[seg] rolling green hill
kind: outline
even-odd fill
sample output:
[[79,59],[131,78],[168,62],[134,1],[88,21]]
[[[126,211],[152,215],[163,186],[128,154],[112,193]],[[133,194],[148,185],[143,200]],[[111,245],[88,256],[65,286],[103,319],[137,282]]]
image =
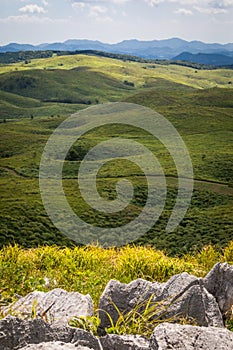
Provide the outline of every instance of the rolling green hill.
[[189,150],[194,167],[195,189],[191,205],[183,221],[173,233],[167,235],[165,228],[176,198],[177,190],[176,168],[165,148],[147,134],[130,127],[107,127],[93,131],[85,135],[79,143],[74,145],[67,157],[63,171],[65,192],[72,208],[88,222],[108,227],[124,224],[138,215],[146,200],[147,187],[143,175],[138,168],[132,167],[120,161],[107,164],[100,172],[98,183],[100,193],[107,199],[114,199],[116,180],[123,176],[133,182],[135,190],[134,198],[124,214],[108,215],[101,215],[88,207],[82,199],[77,186],[77,174],[82,154],[101,141],[116,136],[135,138],[155,153],[160,161],[167,176],[168,192],[165,210],[157,223],[138,243],[155,245],[158,249],[164,249],[173,254],[183,253],[210,243],[225,246],[233,239],[233,221],[232,216],[233,194],[233,150],[232,146],[233,134],[233,91],[231,81],[233,71],[220,69],[208,71],[173,65],[160,65],[81,55],[71,55],[38,59],[0,67],[0,120],[0,179],[1,191],[0,214],[0,246],[15,242],[25,246],[35,246],[40,244],[74,245],[54,227],[43,208],[38,185],[38,173],[40,158],[47,140],[53,131],[69,114],[92,105],[113,101],[126,101],[152,108],[170,120],[182,136]]

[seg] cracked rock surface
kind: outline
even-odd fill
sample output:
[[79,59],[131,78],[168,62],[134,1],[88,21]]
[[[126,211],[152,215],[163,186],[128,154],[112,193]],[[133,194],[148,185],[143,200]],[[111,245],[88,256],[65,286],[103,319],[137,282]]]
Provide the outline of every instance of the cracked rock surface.
[[20,349],[27,346],[27,345],[36,346],[35,344],[47,343],[52,342],[60,342],[73,345],[85,347],[96,350],[101,350],[98,339],[91,335],[92,334],[83,330],[74,328],[67,326],[62,326],[50,325],[41,320],[38,319],[26,321],[9,316],[4,319],[0,321],[0,350],[15,350]]
[[33,307],[35,307],[37,315],[42,318],[47,322],[55,324],[67,324],[68,320],[72,317],[81,315],[84,316],[92,316],[94,312],[93,302],[90,295],[84,295],[77,292],[68,292],[60,288],[56,288],[51,291],[47,292],[43,292],[37,291],[30,293],[26,296],[21,298],[15,303],[6,307],[2,308],[3,313],[7,314],[9,310],[19,317],[26,319],[30,319]]
[[91,350],[89,347],[77,346],[73,344],[69,344],[58,342],[48,342],[50,343],[45,343],[29,345],[25,347],[20,349],[21,350]]
[[154,283],[146,281],[142,279],[138,279],[128,284],[121,283],[112,279],[107,285],[100,299],[99,308],[100,312],[101,324],[101,330],[111,326],[108,314],[115,325],[118,318],[118,312],[116,307],[123,313],[128,312],[138,305],[146,304],[152,295],[151,303],[158,303],[158,310],[155,316],[159,318],[162,313],[165,319],[175,318],[179,317],[183,318],[192,319],[200,326],[209,326],[224,327],[222,315],[215,297],[207,291],[204,285],[203,280],[187,273],[182,273],[169,279],[167,283]]
[[233,303],[233,266],[231,266],[227,263],[217,263],[204,279],[204,285],[208,292],[212,294],[216,299],[218,303],[220,309],[223,314],[230,313]]
[[213,327],[198,327],[187,325],[182,325],[174,324],[164,323],[156,327],[150,339],[150,345],[153,350],[233,350],[233,332],[227,331],[229,330]]
[[[74,292],[68,292],[58,288],[46,293],[34,292],[20,299],[15,304],[0,308],[5,314],[9,311],[16,313],[20,318],[8,316],[0,321],[0,350],[119,350],[233,350],[233,333],[224,328],[223,319],[227,314],[231,314],[233,306],[233,266],[217,263],[204,279],[195,277],[185,272],[172,277],[165,283],[151,282],[141,279],[125,284],[112,280],[108,283],[100,299],[99,308],[103,310],[99,312],[101,323],[98,335],[105,335],[101,337],[96,337],[90,332],[80,329],[70,327],[67,321],[73,316],[93,316],[93,303],[90,296]],[[148,301],[157,303],[156,317],[161,317],[164,322],[157,326],[149,339],[139,335],[127,335],[107,334],[105,328],[110,326],[109,319],[106,315],[107,312],[115,324],[118,318],[116,307],[123,313],[131,310],[140,303],[138,312],[142,311]],[[184,325],[176,324],[177,318],[173,319],[171,324],[166,321],[177,315],[188,318],[193,318],[199,326]],[[36,301],[36,319],[30,319],[32,308]],[[50,312],[52,313],[52,319],[47,319]]]

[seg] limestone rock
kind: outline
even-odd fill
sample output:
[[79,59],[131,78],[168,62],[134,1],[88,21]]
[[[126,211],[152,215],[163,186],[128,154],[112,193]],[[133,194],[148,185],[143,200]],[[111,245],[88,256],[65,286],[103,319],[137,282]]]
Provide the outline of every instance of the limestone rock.
[[199,279],[196,277],[185,272],[183,272],[183,273],[172,276],[166,283],[162,284],[162,288],[161,299],[164,299],[172,297],[178,297],[181,295],[191,287],[195,285],[199,285]]
[[198,327],[187,325],[182,325],[174,324],[164,323],[156,327],[150,339],[150,345],[153,350],[201,350],[199,349],[208,350],[233,350],[233,333],[225,329],[213,327]]
[[151,350],[150,346],[149,342],[150,341],[145,338],[137,335],[126,335],[122,336],[111,334],[113,335],[108,335],[100,339],[103,350]]
[[[41,320],[37,320],[25,321],[9,316],[0,321],[0,339],[1,349],[6,350],[17,349],[31,343],[39,343],[45,341],[51,341],[55,340],[54,334],[52,329],[50,325],[45,323]],[[70,338],[72,340],[72,334]]]
[[221,313],[215,299],[205,288],[200,285],[194,285],[178,297],[171,298],[169,302],[170,303],[166,311],[166,319],[177,317],[181,316],[194,321],[201,326],[207,326],[224,327],[224,325]]
[[86,347],[80,346],[77,347],[73,344],[69,344],[58,342],[51,342],[47,343],[43,343],[35,345],[36,344],[26,346],[26,347],[19,349],[22,350],[91,350],[91,349]]
[[60,342],[68,344],[68,343],[76,346],[85,347],[96,350],[101,350],[98,339],[93,336],[89,333],[83,330],[74,328],[68,326],[64,326],[50,325],[41,320],[37,319],[26,321],[9,316],[4,319],[0,321],[0,350],[15,350],[20,349],[29,345],[33,348],[37,344],[53,342]]
[[83,295],[77,292],[67,292],[64,290],[59,288],[48,292],[42,292],[36,291],[31,293],[26,296],[21,298],[16,302],[14,304],[7,307],[3,308],[3,312],[6,316],[9,311],[19,318],[30,319],[32,311],[34,307],[38,318],[42,318],[46,322],[57,324],[67,324],[70,318],[76,316],[92,316],[94,312],[93,303],[92,298],[88,295]]
[[75,344],[76,346],[87,347],[96,350],[102,350],[101,348],[99,339],[95,337],[90,333],[81,329],[75,329],[71,343]]
[[101,321],[100,334],[104,334],[104,329],[110,327],[110,323],[108,313],[115,324],[119,316],[116,307],[124,314],[129,311],[139,304],[146,303],[150,297],[153,304],[159,302],[157,307],[158,311],[156,317],[165,319],[184,317],[195,320],[199,326],[214,326],[223,327],[223,320],[217,303],[214,297],[207,291],[203,285],[203,281],[187,273],[182,273],[169,279],[167,283],[153,283],[140,279],[134,281],[129,284],[124,284],[117,281],[111,280],[106,287],[101,297],[99,306],[100,314]]
[[158,298],[161,294],[162,290],[162,284],[149,282],[142,279],[138,279],[128,284],[121,283],[115,280],[110,280],[105,289],[100,299],[99,308],[99,313],[101,320],[101,329],[111,326],[109,318],[106,313],[107,312],[111,317],[114,324],[115,324],[119,316],[115,306],[116,305],[119,310],[127,312],[129,311],[139,303],[149,299],[152,294],[154,295],[154,299]]
[[218,303],[220,309],[223,314],[231,312],[233,304],[233,266],[231,266],[227,263],[217,263],[204,279],[204,285],[207,290],[215,297]]

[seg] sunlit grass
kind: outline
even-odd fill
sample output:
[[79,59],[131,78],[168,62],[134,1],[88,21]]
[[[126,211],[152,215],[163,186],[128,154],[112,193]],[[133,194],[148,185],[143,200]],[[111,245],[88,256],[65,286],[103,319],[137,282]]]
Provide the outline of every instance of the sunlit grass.
[[231,71],[226,69],[206,70],[197,70],[193,68],[176,65],[147,64],[143,63],[124,61],[109,58],[83,55],[70,55],[66,56],[54,56],[49,58],[37,59],[32,59],[29,64],[25,64],[24,62],[16,63],[4,66],[0,66],[0,74],[16,71],[22,71],[36,69],[45,69],[50,70],[55,69],[64,70],[69,70],[75,68],[84,66],[96,71],[101,72],[122,81],[127,80],[134,82],[137,86],[141,86],[150,78],[160,78],[167,79],[174,82],[197,88],[225,87],[229,88],[231,87],[228,83],[232,76]]
[[[217,250],[211,246],[206,247],[202,250],[192,255],[185,255],[179,258],[175,257],[170,257],[163,252],[150,247],[127,246],[122,248],[113,248],[105,249],[97,246],[93,246],[69,248],[60,248],[56,246],[34,248],[32,249],[24,249],[19,246],[7,246],[0,250],[0,271],[2,302],[13,300],[16,293],[21,295],[25,295],[34,290],[46,291],[56,287],[64,288],[68,291],[77,291],[84,294],[90,293],[97,307],[97,305],[101,294],[110,279],[116,279],[124,283],[128,283],[137,278],[141,278],[151,281],[155,281],[164,282],[174,275],[185,271],[196,276],[202,277],[219,261],[227,261],[232,262],[233,250],[233,244],[231,241],[228,246],[223,250]],[[46,285],[45,278],[50,280],[49,286]]]

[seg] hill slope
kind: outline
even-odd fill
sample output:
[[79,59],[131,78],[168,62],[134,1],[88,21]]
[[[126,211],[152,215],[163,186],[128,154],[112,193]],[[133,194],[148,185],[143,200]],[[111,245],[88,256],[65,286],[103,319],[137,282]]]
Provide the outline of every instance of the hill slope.
[[[233,184],[232,115],[233,88],[229,81],[231,77],[231,71],[221,69],[200,71],[195,69],[173,65],[162,66],[150,63],[127,62],[108,58],[76,55],[31,60],[30,64],[20,63],[0,67],[1,98],[3,109],[1,113],[5,122],[0,124],[0,184],[2,189],[0,207],[0,245],[16,242],[28,247],[44,244],[72,245],[73,243],[61,234],[51,222],[42,205],[38,182],[38,171],[42,152],[49,137],[55,128],[65,119],[64,115],[89,106],[89,100],[92,104],[111,101],[125,101],[147,106],[159,112],[172,122],[185,141],[193,161],[195,180],[195,189],[191,205],[183,221],[173,233],[167,234],[165,228],[175,202],[177,191],[176,167],[165,147],[150,135],[128,127],[107,127],[88,133],[78,144],[74,144],[63,167],[64,189],[70,204],[75,212],[92,224],[97,224],[106,228],[124,224],[138,215],[146,199],[147,188],[143,174],[138,168],[120,162],[105,164],[99,175],[99,192],[109,200],[115,198],[115,187],[117,179],[125,177],[133,183],[135,190],[134,198],[125,212],[110,216],[98,213],[85,204],[77,188],[77,176],[81,158],[80,149],[83,154],[101,141],[118,136],[134,138],[141,142],[154,153],[160,162],[167,176],[168,192],[165,209],[156,225],[140,240],[141,244],[152,244],[173,254],[182,253],[210,243],[226,246],[233,237],[232,226]],[[14,121],[8,121],[12,116],[21,118]]]

